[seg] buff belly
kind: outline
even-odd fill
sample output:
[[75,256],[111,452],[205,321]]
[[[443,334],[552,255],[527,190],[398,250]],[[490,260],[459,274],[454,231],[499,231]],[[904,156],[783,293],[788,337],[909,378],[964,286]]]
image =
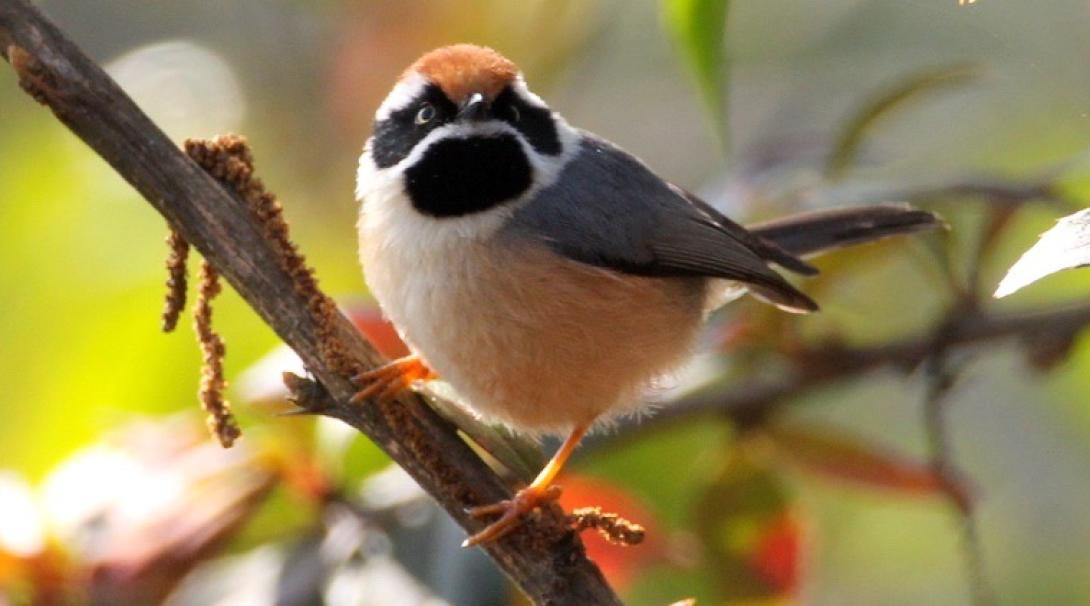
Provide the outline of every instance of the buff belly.
[[465,399],[463,403],[485,419],[502,422],[524,432],[558,432],[638,410],[647,384],[686,360],[704,317],[708,281],[700,279],[652,278],[629,276],[564,259],[541,245],[512,241],[503,237],[449,237],[450,230],[432,233],[424,223],[411,232],[386,225],[381,212],[368,217],[366,206],[361,223],[361,258],[369,288],[409,346]]

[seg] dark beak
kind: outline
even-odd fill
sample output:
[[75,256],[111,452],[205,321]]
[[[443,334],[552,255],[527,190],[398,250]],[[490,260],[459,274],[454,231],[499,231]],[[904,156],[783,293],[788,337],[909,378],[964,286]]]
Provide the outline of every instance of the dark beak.
[[478,121],[483,119],[488,115],[489,109],[489,105],[484,96],[480,93],[473,93],[464,101],[460,107],[456,118],[461,121]]

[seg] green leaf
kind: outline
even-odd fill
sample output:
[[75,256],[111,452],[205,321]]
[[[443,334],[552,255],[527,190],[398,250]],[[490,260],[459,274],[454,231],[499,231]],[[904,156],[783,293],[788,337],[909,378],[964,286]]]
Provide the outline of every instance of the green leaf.
[[666,28],[677,44],[680,53],[694,75],[715,127],[718,140],[727,150],[726,85],[726,67],[725,34],[729,4],[728,0],[662,0],[663,16]]
[[831,178],[839,177],[855,162],[863,139],[867,132],[883,119],[888,117],[896,110],[902,109],[911,101],[915,101],[929,93],[965,83],[977,77],[978,72],[973,66],[959,65],[924,71],[907,77],[868,100],[848,119],[840,133],[826,163],[826,175]]

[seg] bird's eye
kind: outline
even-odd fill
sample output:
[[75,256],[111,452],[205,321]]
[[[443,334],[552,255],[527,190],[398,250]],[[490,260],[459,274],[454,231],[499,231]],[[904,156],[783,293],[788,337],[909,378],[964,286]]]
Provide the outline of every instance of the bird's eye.
[[415,117],[415,123],[418,125],[423,125],[434,119],[436,112],[435,107],[428,103],[422,104]]
[[519,122],[521,118],[520,112],[517,106],[511,104],[510,109],[513,122]]

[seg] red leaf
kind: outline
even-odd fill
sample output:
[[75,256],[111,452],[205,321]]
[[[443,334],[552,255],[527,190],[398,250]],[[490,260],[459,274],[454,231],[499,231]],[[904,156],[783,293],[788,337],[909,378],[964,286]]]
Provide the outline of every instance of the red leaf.
[[755,572],[771,587],[780,594],[794,594],[798,588],[800,577],[800,569],[802,538],[802,524],[793,516],[788,514],[770,522],[764,529],[750,560],[750,564]]

